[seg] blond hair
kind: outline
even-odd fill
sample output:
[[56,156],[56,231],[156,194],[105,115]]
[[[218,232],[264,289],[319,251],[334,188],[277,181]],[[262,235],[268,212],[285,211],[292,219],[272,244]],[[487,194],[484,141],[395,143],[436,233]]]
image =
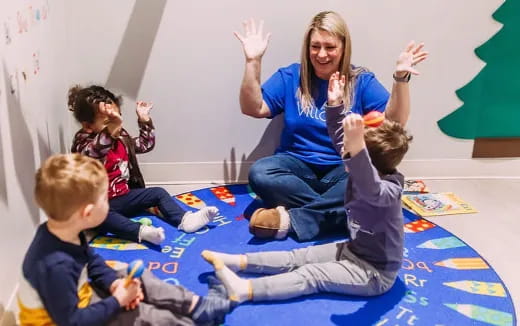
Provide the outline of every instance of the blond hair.
[[396,168],[401,161],[408,150],[410,141],[411,142],[413,137],[409,135],[400,123],[391,120],[385,119],[381,125],[377,127],[369,127],[365,129],[365,134],[364,136],[367,150],[370,156],[372,163],[381,174],[390,174],[395,172]]
[[45,212],[50,219],[61,221],[67,220],[73,213],[83,205],[95,203],[103,193],[107,191],[108,177],[104,166],[97,160],[78,154],[57,154],[48,158],[38,170],[35,177],[35,199],[37,203]]
[[346,79],[343,102],[344,101],[346,110],[350,108],[350,104],[353,100],[353,90],[358,75],[369,70],[362,67],[355,67],[351,66],[351,43],[350,34],[346,24],[342,17],[338,13],[331,11],[323,11],[314,16],[309,25],[305,33],[301,53],[300,82],[300,86],[297,92],[297,96],[303,111],[307,112],[315,106],[313,98],[312,80],[314,75],[314,69],[310,60],[310,40],[313,31],[325,31],[338,38],[341,42],[343,47],[343,51],[339,66],[340,75],[345,75]]

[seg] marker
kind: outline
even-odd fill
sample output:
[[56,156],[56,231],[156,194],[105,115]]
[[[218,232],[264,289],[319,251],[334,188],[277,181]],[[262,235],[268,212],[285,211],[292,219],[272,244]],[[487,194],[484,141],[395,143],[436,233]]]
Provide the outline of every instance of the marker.
[[440,238],[429,240],[417,246],[417,248],[434,249],[448,249],[462,247],[466,246],[466,244],[464,243],[459,239],[453,236],[448,237]]
[[236,205],[236,201],[234,195],[230,192],[228,188],[224,186],[219,186],[221,187],[215,187],[210,189],[215,196],[220,200],[225,202],[226,203],[231,205],[234,206]]
[[178,199],[178,200],[187,205],[193,208],[200,209],[206,206],[205,202],[204,202],[199,198],[190,192],[189,193],[181,194],[174,197]]
[[512,314],[471,304],[445,304],[444,305],[474,320],[483,322],[498,326],[513,326],[513,318]]
[[408,223],[404,225],[404,232],[409,233],[417,233],[425,231],[432,228],[436,227],[436,225],[428,221],[423,219],[421,219]]
[[489,267],[482,258],[452,258],[446,260],[435,263],[436,266],[440,266],[460,270],[484,269],[489,269]]
[[507,295],[505,290],[502,284],[500,283],[485,282],[468,280],[461,280],[463,281],[447,282],[443,283],[444,285],[473,294],[493,296],[500,297],[506,297]]

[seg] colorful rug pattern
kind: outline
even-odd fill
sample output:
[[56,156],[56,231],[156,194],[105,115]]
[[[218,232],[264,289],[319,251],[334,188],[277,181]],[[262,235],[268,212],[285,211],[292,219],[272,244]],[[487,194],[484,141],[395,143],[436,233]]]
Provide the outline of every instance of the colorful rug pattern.
[[[463,241],[432,223],[405,210],[405,257],[399,279],[390,291],[381,296],[369,298],[328,294],[314,295],[280,302],[245,304],[238,307],[226,318],[226,325],[332,325],[432,325],[436,326],[461,325],[488,325],[505,326],[516,325],[516,317],[511,298],[504,284],[490,265]],[[262,203],[246,184],[208,188],[178,195],[173,198],[188,210],[194,210],[213,205],[218,207],[221,214],[213,223],[194,234],[185,234],[154,216],[142,215],[151,219],[154,226],[163,226],[166,231],[166,240],[161,247],[133,243],[110,237],[97,237],[90,245],[107,260],[129,262],[135,259],[143,259],[150,270],[166,282],[182,285],[201,295],[207,292],[206,277],[212,273],[212,268],[200,256],[201,250],[208,249],[231,253],[272,250],[288,250],[320,243],[342,240],[340,236],[304,243],[299,243],[290,238],[284,241],[260,241],[251,237],[248,231],[248,222],[245,217],[257,208],[262,207]],[[256,276],[243,274],[248,277]]]

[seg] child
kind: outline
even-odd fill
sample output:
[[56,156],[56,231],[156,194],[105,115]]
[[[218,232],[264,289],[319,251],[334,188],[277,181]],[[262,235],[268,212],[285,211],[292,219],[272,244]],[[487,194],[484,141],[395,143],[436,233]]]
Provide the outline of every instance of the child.
[[126,217],[136,215],[149,208],[157,206],[160,212],[159,216],[171,224],[178,225],[178,229],[187,232],[194,232],[213,220],[218,214],[218,209],[212,206],[203,208],[197,212],[185,212],[170,196],[165,190],[159,187],[146,188],[138,164],[135,154],[146,153],[153,149],[155,142],[154,126],[150,117],[151,104],[143,102],[137,102],[137,112],[140,134],[138,138],[131,138],[127,131],[122,127],[122,119],[120,110],[121,98],[116,96],[111,92],[100,86],[92,86],[85,88],[77,86],[70,89],[68,104],[77,121],[81,123],[82,127],[75,135],[71,151],[79,153],[101,160],[107,170],[109,177],[109,185],[108,192],[110,207],[108,218],[98,227],[101,233],[110,232],[122,238],[139,242],[143,240],[156,244],[161,243],[165,238],[163,229],[139,224]]
[[[338,79],[338,73],[334,73],[329,80],[328,101],[326,112],[328,131],[337,151],[342,154],[346,168],[350,171],[345,200],[345,206],[351,238],[350,242],[334,243],[307,247],[286,252],[264,252],[241,255],[231,255],[208,251],[202,253],[203,257],[215,267],[217,277],[225,284],[231,299],[239,303],[245,301],[282,300],[319,292],[331,292],[350,295],[371,296],[382,294],[391,288],[395,281],[402,262],[403,248],[403,220],[400,197],[405,178],[395,169],[408,149],[408,144],[411,139],[398,123],[386,120],[377,128],[364,128],[362,116],[355,114],[350,114],[343,120],[345,110],[342,101],[345,78]],[[238,277],[233,271],[242,271],[275,275],[248,280]]]
[[[126,288],[124,279],[118,278],[115,271],[106,265],[103,259],[92,251],[82,231],[97,226],[104,221],[109,208],[107,194],[108,181],[105,169],[99,161],[77,154],[59,155],[49,158],[36,173],[35,200],[48,216],[48,221],[40,225],[24,259],[23,266],[23,276],[18,295],[21,325],[160,325],[191,325],[205,323],[221,322],[224,316],[230,309],[230,302],[225,298],[225,291],[214,285],[206,297],[200,297],[182,287],[164,283],[146,270],[141,279],[134,279]],[[121,307],[126,307],[126,313]]]

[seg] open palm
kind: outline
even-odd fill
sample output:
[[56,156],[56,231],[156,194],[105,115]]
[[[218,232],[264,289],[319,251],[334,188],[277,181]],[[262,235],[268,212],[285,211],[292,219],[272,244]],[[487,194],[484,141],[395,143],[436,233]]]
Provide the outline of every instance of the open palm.
[[148,102],[139,101],[135,104],[137,104],[136,111],[137,114],[139,119],[142,121],[148,121],[150,118],[150,112],[153,107],[153,104]]
[[339,76],[339,72],[334,72],[331,76],[329,80],[328,91],[328,105],[333,106],[341,104],[344,96],[345,80],[345,75],[341,75],[341,79]]
[[263,32],[263,20],[260,21],[257,28],[255,21],[251,17],[251,19],[243,22],[245,32],[244,36],[235,31],[234,34],[237,38],[242,44],[245,55],[247,60],[260,59],[266,51],[270,37],[271,33],[267,33],[264,37]]
[[408,72],[418,76],[419,72],[413,67],[421,62],[427,58],[429,53],[425,51],[422,51],[423,47],[424,47],[424,43],[415,44],[412,40],[407,46],[404,51],[400,54],[397,61],[396,72]]

